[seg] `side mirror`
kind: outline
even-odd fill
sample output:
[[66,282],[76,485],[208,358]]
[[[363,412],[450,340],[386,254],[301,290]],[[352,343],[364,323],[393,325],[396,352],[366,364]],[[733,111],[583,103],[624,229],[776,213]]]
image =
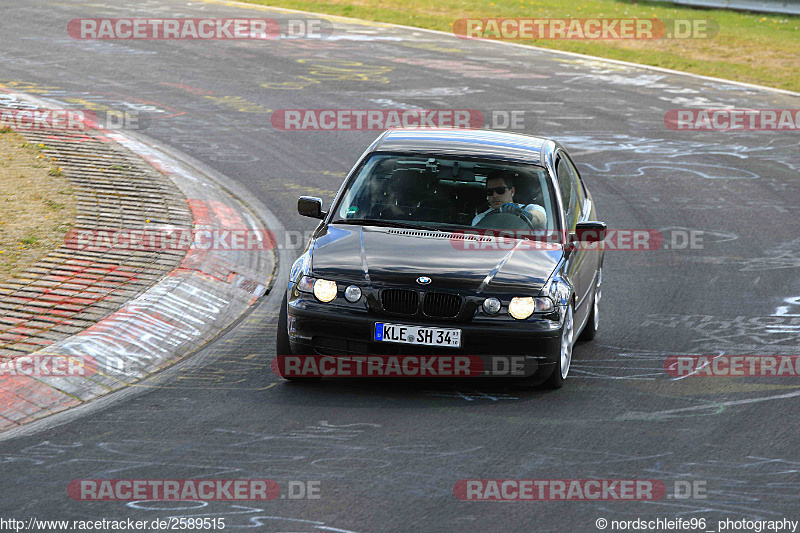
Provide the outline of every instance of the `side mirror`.
[[297,207],[299,214],[309,217],[321,219],[327,214],[322,209],[322,200],[317,197],[302,196],[298,200]]
[[607,225],[603,222],[593,221],[577,222],[575,232],[576,236],[575,240],[578,242],[602,242],[606,237]]

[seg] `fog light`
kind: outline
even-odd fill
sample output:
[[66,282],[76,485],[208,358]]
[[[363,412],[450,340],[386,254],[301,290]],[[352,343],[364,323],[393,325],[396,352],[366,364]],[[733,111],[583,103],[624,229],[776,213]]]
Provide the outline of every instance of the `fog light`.
[[352,285],[347,287],[344,294],[347,301],[353,303],[357,302],[362,296],[362,292],[360,288],[354,285]]
[[321,301],[327,303],[335,299],[337,295],[337,284],[333,281],[321,279],[317,279],[314,283],[313,292],[316,298]]
[[500,311],[501,307],[501,303],[499,299],[495,298],[487,298],[483,303],[483,310],[488,314],[492,315],[496,314]]

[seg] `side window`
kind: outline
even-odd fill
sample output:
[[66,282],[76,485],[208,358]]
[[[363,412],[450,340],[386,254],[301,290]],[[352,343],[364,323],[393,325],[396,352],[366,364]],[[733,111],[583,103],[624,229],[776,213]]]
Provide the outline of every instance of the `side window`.
[[570,229],[574,228],[577,220],[577,211],[576,207],[578,203],[576,195],[578,187],[575,175],[568,162],[563,156],[559,156],[556,166],[556,173],[562,199],[562,207],[565,213],[567,227]]
[[[581,211],[584,206],[584,202],[586,198],[585,191],[576,168],[568,156],[563,157],[570,174],[573,194],[576,205],[576,211]],[[580,219],[580,212],[578,216]]]
[[571,201],[572,186],[568,168],[564,158],[559,156],[556,167],[557,178],[560,190],[564,210],[567,211],[572,202]]

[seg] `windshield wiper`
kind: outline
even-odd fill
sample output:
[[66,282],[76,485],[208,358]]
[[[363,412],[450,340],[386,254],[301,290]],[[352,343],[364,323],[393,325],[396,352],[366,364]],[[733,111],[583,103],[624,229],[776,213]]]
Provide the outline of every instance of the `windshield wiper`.
[[333,221],[332,223],[358,225],[368,225],[414,229],[430,231],[442,231],[442,230],[428,226],[391,220],[379,219],[342,219]]
[[502,237],[507,237],[517,239],[529,240],[533,241],[536,235],[529,235],[524,232],[528,230],[509,230],[497,228],[478,228],[474,226],[468,226],[460,224],[440,223],[437,227],[444,228],[439,231],[458,232],[462,231],[466,234],[470,234],[484,232],[490,235],[495,235]]
[[[461,230],[465,232],[476,231],[498,232],[502,236],[504,230],[488,228],[477,228],[460,224],[438,223],[435,227],[392,220],[378,219],[342,219],[331,222],[334,223],[356,225],[369,225],[413,229],[437,232],[457,232]],[[534,240],[532,237],[523,233],[519,234],[512,233],[507,236],[512,238],[528,240]]]

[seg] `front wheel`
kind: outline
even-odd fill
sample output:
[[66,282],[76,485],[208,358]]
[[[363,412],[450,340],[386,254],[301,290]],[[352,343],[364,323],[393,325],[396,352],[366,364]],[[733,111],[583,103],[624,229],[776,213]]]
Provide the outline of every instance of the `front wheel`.
[[602,283],[602,267],[598,270],[591,312],[586,324],[579,338],[582,341],[586,341],[594,339],[597,333],[599,326],[599,303],[601,299]]
[[[281,356],[287,356],[294,355],[291,349],[288,333],[288,302],[287,295],[284,295],[281,305],[279,313],[276,336],[276,357]],[[281,376],[285,379],[299,383],[312,383],[320,381],[322,377],[297,377]]]
[[562,388],[569,371],[573,348],[574,324],[574,311],[573,304],[571,303],[566,306],[566,315],[562,329],[559,358],[552,373],[545,382],[545,386],[552,389],[557,389]]

